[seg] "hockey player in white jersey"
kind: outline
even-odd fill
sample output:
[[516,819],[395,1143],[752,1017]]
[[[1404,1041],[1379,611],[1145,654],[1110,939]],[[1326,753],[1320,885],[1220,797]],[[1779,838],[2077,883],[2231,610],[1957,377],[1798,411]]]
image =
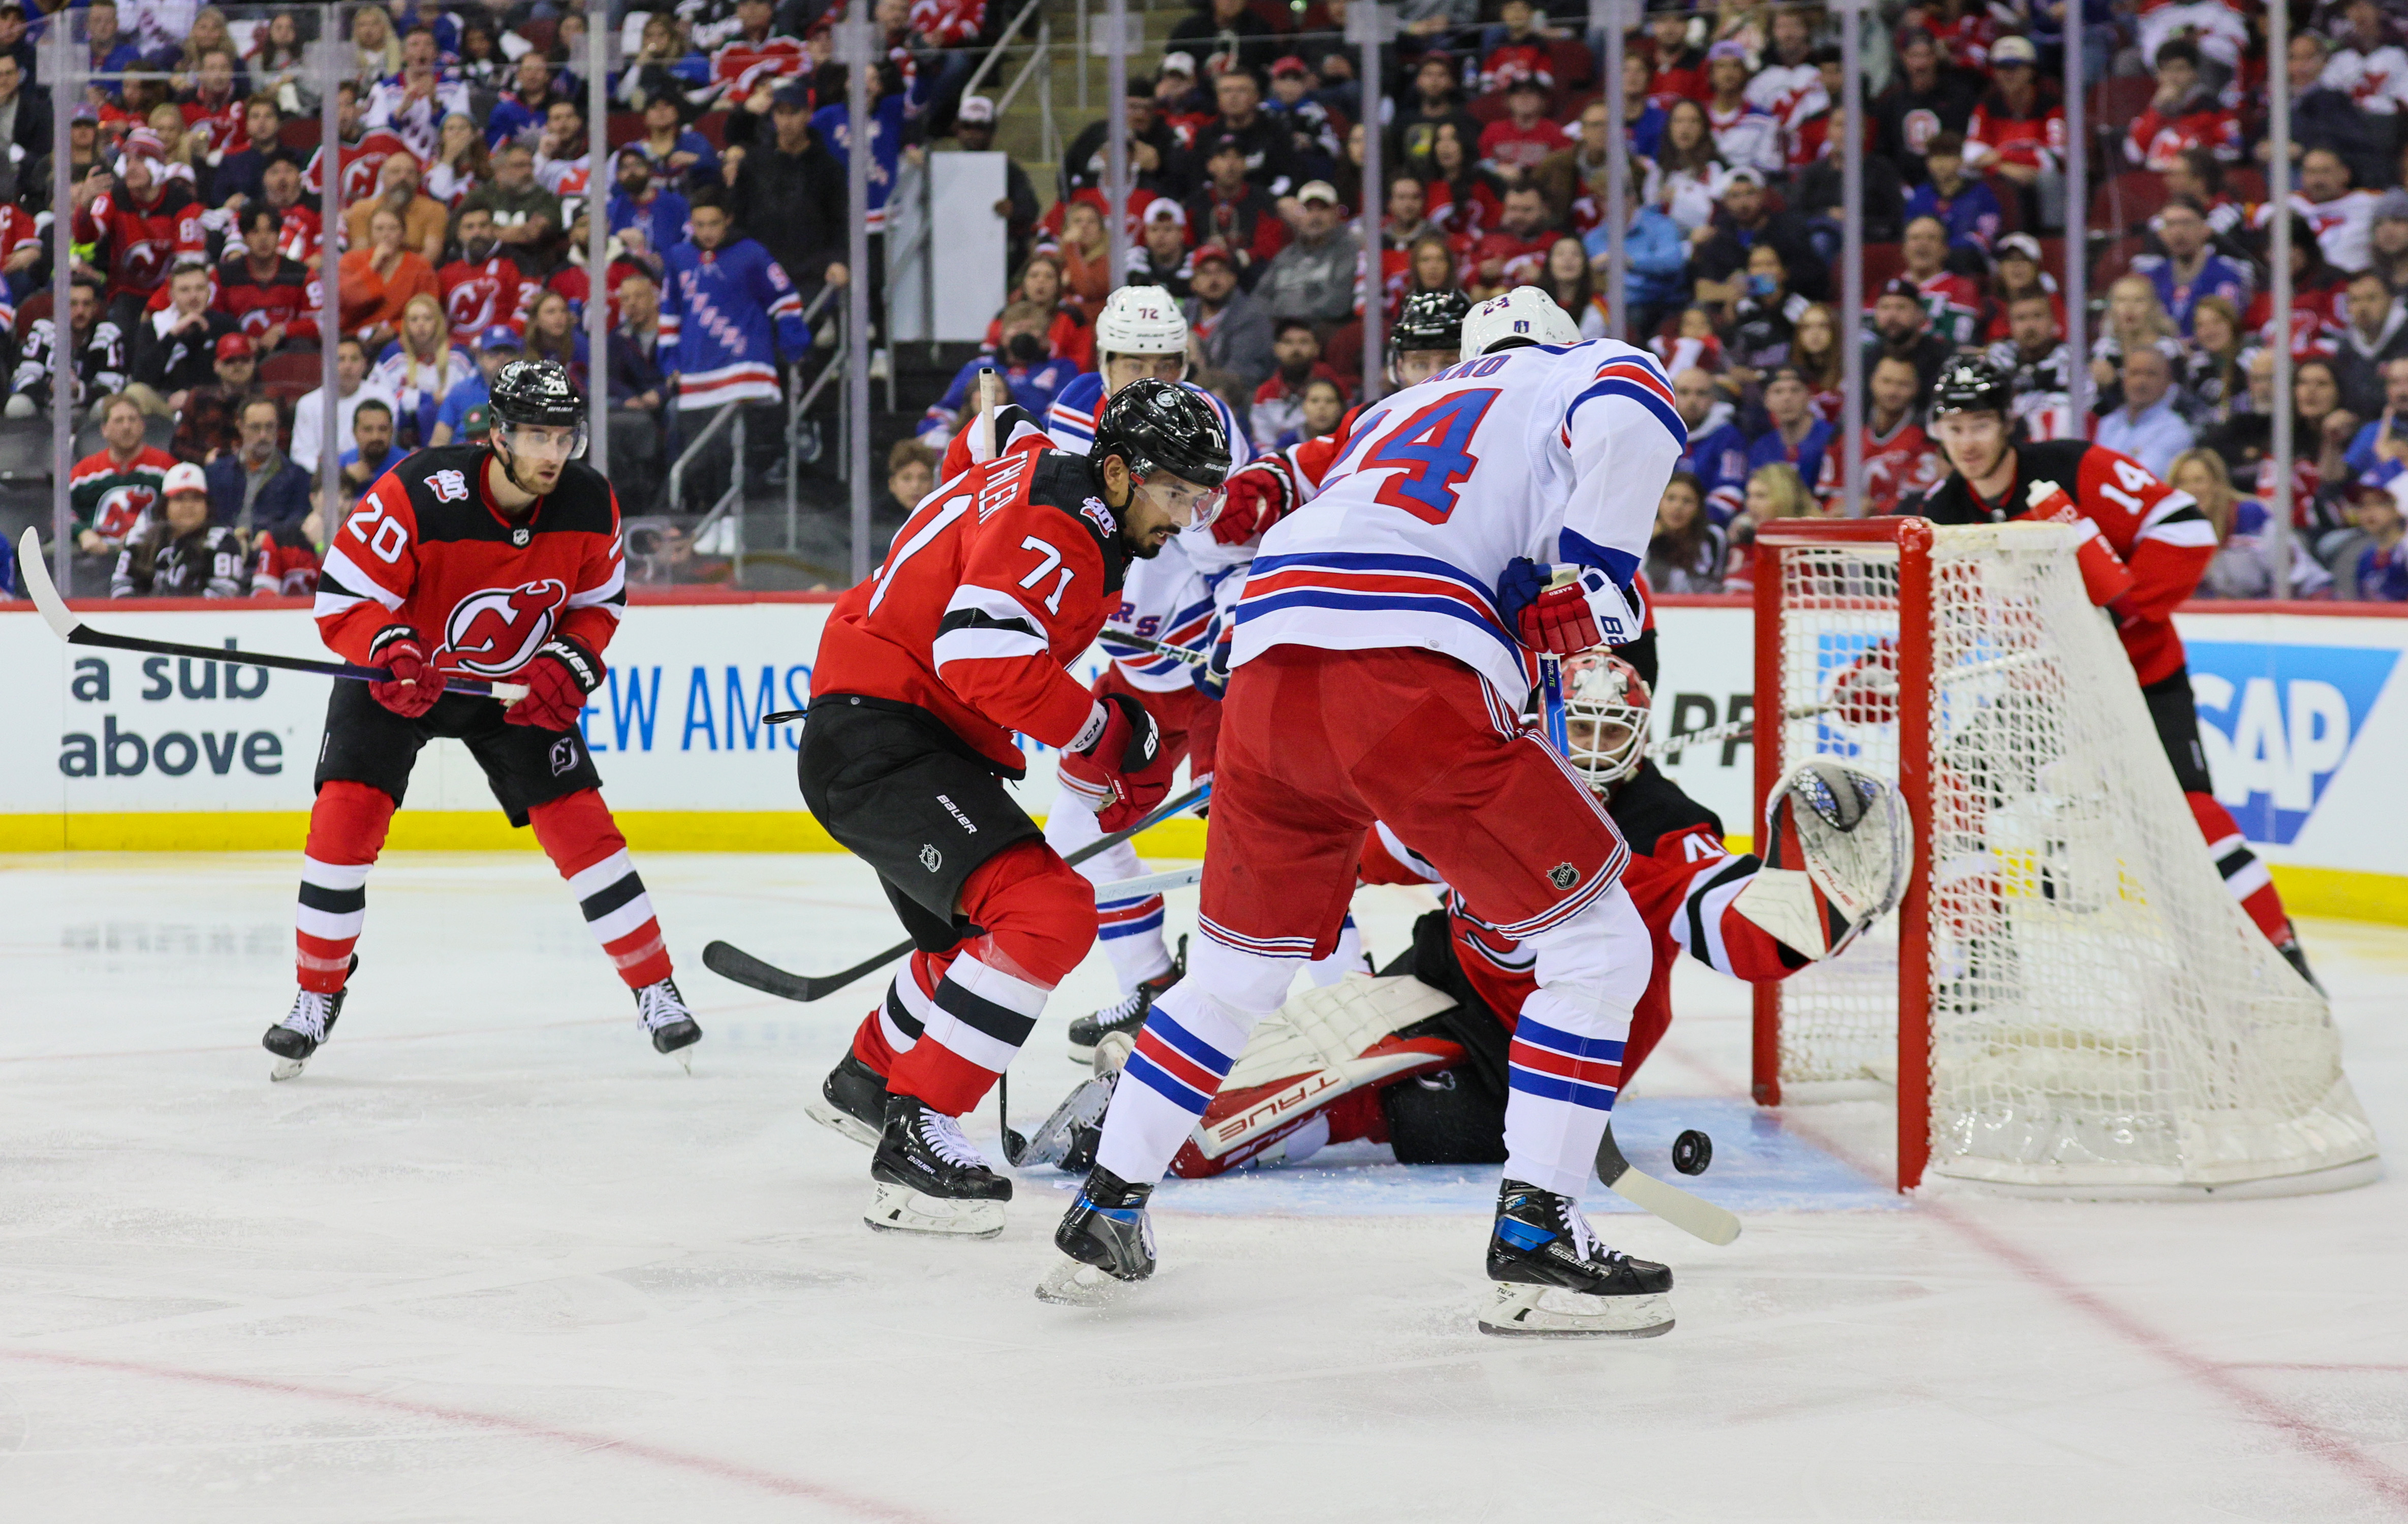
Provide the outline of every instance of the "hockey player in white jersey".
[[1577,771],[1518,718],[1541,653],[1568,655],[1641,633],[1627,596],[1646,548],[1657,498],[1687,440],[1668,380],[1646,352],[1609,339],[1581,343],[1575,323],[1542,292],[1524,286],[1481,305],[1464,323],[1464,363],[1391,399],[1359,424],[1309,510],[1268,533],[1239,602],[1196,950],[1188,976],[1155,1000],[1117,1085],[1091,1172],[1054,1237],[1066,1256],[1039,1291],[1045,1300],[1088,1303],[1152,1272],[1155,1259],[1146,1201],[1260,1020],[1280,1006],[1303,962],[1335,947],[1366,831],[1383,821],[1534,955],[1536,988],[1524,1002],[1509,1055],[1508,1160],[1486,1258],[1497,1293],[1479,1321],[1488,1332],[1649,1335],[1670,1328],[1670,1271],[1602,1246],[1577,1205],[1615,1099],[1623,1045],[1653,966],[1649,933],[1620,880],[1629,849]]

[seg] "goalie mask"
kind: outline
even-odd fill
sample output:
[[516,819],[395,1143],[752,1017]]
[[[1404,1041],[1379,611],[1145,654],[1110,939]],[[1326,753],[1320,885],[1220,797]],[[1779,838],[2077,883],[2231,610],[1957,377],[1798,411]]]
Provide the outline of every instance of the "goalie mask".
[[1635,772],[1643,759],[1652,697],[1646,683],[1628,663],[1600,646],[1568,658],[1563,664],[1562,678],[1569,762],[1601,798],[1610,795],[1613,786]]

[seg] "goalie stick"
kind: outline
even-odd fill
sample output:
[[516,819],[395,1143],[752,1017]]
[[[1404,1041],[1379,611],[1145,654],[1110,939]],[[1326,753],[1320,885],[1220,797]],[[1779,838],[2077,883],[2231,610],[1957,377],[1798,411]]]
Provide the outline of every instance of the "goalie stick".
[[[371,683],[388,683],[394,680],[388,669],[160,640],[99,631],[84,624],[63,601],[41,556],[36,530],[29,526],[21,539],[19,564],[22,569],[26,592],[52,630],[67,644],[233,663]],[[509,702],[523,697],[528,693],[527,685],[463,678],[446,674],[446,692],[494,697]]]
[[[852,967],[824,976],[799,975],[781,970],[724,941],[711,941],[703,951],[704,966],[733,982],[783,999],[808,1003],[825,998],[912,951],[914,943],[908,939]],[[1209,781],[1166,802],[1142,820],[1067,855],[1065,862],[1073,867],[1160,823],[1209,800],[1211,786]]]

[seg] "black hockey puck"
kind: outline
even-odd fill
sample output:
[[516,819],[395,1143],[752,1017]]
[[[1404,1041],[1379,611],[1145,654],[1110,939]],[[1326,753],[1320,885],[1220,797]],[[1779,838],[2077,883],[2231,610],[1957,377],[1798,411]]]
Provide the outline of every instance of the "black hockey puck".
[[1684,1129],[1676,1140],[1670,1152],[1674,1168],[1682,1174],[1693,1176],[1705,1172],[1712,1162],[1713,1149],[1711,1137],[1700,1129]]

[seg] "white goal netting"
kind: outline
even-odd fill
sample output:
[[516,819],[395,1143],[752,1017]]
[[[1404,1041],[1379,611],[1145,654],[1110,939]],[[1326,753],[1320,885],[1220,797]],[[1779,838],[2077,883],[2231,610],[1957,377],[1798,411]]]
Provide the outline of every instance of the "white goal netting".
[[[2323,999],[2284,962],[2226,890],[2181,794],[2118,640],[2082,591],[2067,528],[2020,524],[1932,530],[1928,815],[1920,819],[1924,897],[1830,963],[1808,969],[1779,987],[1779,1070],[1784,1100],[1842,1096],[1899,1080],[1900,992],[1919,977],[1929,999],[1929,1170],[1949,1176],[2071,1194],[2137,1195],[2325,1188],[2372,1175],[2375,1139],[2341,1068],[2338,1039]],[[1901,641],[1899,545],[1823,541],[1781,551],[1777,639],[1784,706],[1834,706],[1781,725],[1780,768],[1826,754],[1897,780],[1902,757],[1893,680]],[[1923,969],[1901,968],[1900,919],[1914,913],[1928,940]]]

